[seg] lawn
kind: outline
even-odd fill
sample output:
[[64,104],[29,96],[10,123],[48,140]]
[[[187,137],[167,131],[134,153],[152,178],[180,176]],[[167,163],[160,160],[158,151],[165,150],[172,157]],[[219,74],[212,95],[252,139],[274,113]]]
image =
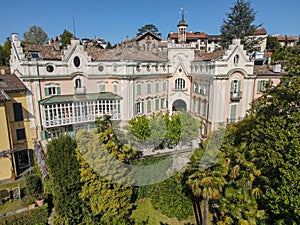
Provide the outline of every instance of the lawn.
[[175,218],[169,218],[153,208],[150,199],[146,199],[146,200],[138,202],[137,204],[137,208],[132,212],[132,218],[135,219],[135,223],[138,224],[142,224],[143,219],[145,221],[149,217],[148,224],[155,225],[160,225],[161,223],[173,225],[183,225],[188,223],[193,224],[195,224],[195,220],[193,216],[187,220],[181,221],[179,221]]
[[8,188],[10,189],[18,186],[19,184],[21,189],[25,187],[25,180],[23,179],[20,180],[18,180],[10,183],[4,184],[0,184],[0,190]]

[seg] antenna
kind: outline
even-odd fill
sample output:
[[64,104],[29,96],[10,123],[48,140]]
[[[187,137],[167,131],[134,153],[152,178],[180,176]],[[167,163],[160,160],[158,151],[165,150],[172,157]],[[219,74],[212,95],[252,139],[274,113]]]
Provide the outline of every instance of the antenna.
[[74,38],[76,38],[75,29],[75,19],[73,15],[73,32]]

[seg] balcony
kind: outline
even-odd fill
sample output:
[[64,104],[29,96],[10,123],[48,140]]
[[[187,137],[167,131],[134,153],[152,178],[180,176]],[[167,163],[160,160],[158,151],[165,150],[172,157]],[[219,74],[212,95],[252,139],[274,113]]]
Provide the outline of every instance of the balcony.
[[76,96],[78,93],[80,95],[81,94],[85,94],[86,90],[85,87],[75,87],[74,90],[75,88],[75,92]]
[[240,100],[242,97],[242,92],[230,92],[230,100],[233,102],[240,101]]

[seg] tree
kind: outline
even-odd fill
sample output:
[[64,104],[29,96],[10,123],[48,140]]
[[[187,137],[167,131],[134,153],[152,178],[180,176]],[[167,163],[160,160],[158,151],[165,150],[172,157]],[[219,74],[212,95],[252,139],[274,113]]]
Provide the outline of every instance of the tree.
[[119,142],[112,129],[110,117],[105,117],[97,121],[98,128],[90,132],[85,130],[81,130],[77,133],[76,138],[78,145],[78,157],[81,164],[80,175],[80,179],[83,184],[80,196],[82,200],[90,207],[95,224],[127,224],[133,207],[131,200],[133,194],[132,187],[128,185],[133,183],[131,172],[124,162],[128,161],[135,153],[130,147]]
[[11,42],[9,38],[7,38],[3,46],[0,45],[0,65],[3,66],[8,66],[9,64],[10,53],[11,47]]
[[113,47],[109,41],[107,43],[106,49],[113,49]]
[[278,37],[268,36],[267,39],[267,43],[266,47],[267,51],[269,51],[274,52],[276,48],[280,47],[280,44],[277,38]]
[[82,220],[82,207],[83,205],[79,195],[81,191],[80,174],[80,165],[77,159],[75,150],[76,148],[76,141],[68,136],[63,136],[56,139],[52,139],[47,146],[47,157],[46,161],[48,166],[50,178],[53,184],[53,188],[54,206],[56,210],[56,223],[61,224],[79,224]]
[[47,43],[48,39],[48,37],[45,31],[39,26],[34,25],[30,27],[28,31],[23,34],[23,38],[25,43],[40,45]]
[[220,29],[222,40],[221,44],[223,48],[227,48],[231,44],[232,40],[236,38],[241,39],[241,43],[244,45],[244,49],[248,52],[253,52],[257,46],[262,40],[258,38],[250,38],[254,33],[262,25],[253,25],[255,18],[255,12],[251,6],[250,2],[246,0],[237,0],[234,6],[230,8],[231,12],[226,14],[228,19],[223,19],[223,23]]
[[63,33],[61,34],[60,35],[60,42],[62,47],[66,46],[71,43],[71,38],[75,37],[74,36],[73,33],[70,32],[65,29]]
[[159,36],[161,36],[161,34],[156,26],[152,24],[147,24],[143,26],[138,29],[138,33],[135,35],[138,36],[144,34],[145,32],[149,31]]

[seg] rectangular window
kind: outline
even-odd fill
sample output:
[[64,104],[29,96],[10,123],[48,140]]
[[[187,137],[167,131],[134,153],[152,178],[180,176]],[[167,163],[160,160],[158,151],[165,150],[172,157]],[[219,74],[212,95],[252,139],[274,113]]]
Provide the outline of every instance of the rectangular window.
[[104,83],[100,83],[102,84],[99,84],[99,92],[105,92],[106,91],[106,87]]
[[163,92],[166,92],[167,88],[167,85],[165,80],[163,83]]
[[160,102],[158,98],[156,98],[155,101],[155,109],[156,111],[159,110],[159,104]]
[[258,83],[257,88],[257,92],[261,92],[265,91],[265,86],[266,88],[267,81],[263,80],[259,80]]
[[114,94],[118,94],[118,86],[119,85],[115,84],[113,86],[113,92]]
[[61,93],[61,91],[60,87],[46,87],[44,88],[45,94],[45,96],[58,95],[62,94]]
[[136,95],[141,95],[141,84],[136,84]]
[[22,140],[26,139],[26,137],[25,128],[20,128],[22,129],[16,129],[16,134],[17,140]]
[[147,94],[151,94],[151,83],[147,83]]
[[159,91],[159,82],[155,83],[155,92],[158,93]]
[[236,121],[236,117],[237,105],[231,105],[230,110],[230,117],[229,121],[230,123],[234,123]]
[[140,114],[144,113],[144,107],[143,102],[137,102],[135,105],[135,114]]
[[22,104],[20,103],[13,103],[13,107],[14,119],[16,121],[23,121],[24,119],[23,115]]
[[16,164],[17,164],[16,166],[18,171],[20,171],[20,170],[30,166],[31,163],[30,162],[29,151],[27,149],[23,150],[14,152],[14,156],[16,160]]
[[162,98],[161,101],[161,108],[164,109],[167,107],[166,104],[166,98]]
[[151,100],[147,100],[147,113],[150,113],[152,111],[151,106]]

